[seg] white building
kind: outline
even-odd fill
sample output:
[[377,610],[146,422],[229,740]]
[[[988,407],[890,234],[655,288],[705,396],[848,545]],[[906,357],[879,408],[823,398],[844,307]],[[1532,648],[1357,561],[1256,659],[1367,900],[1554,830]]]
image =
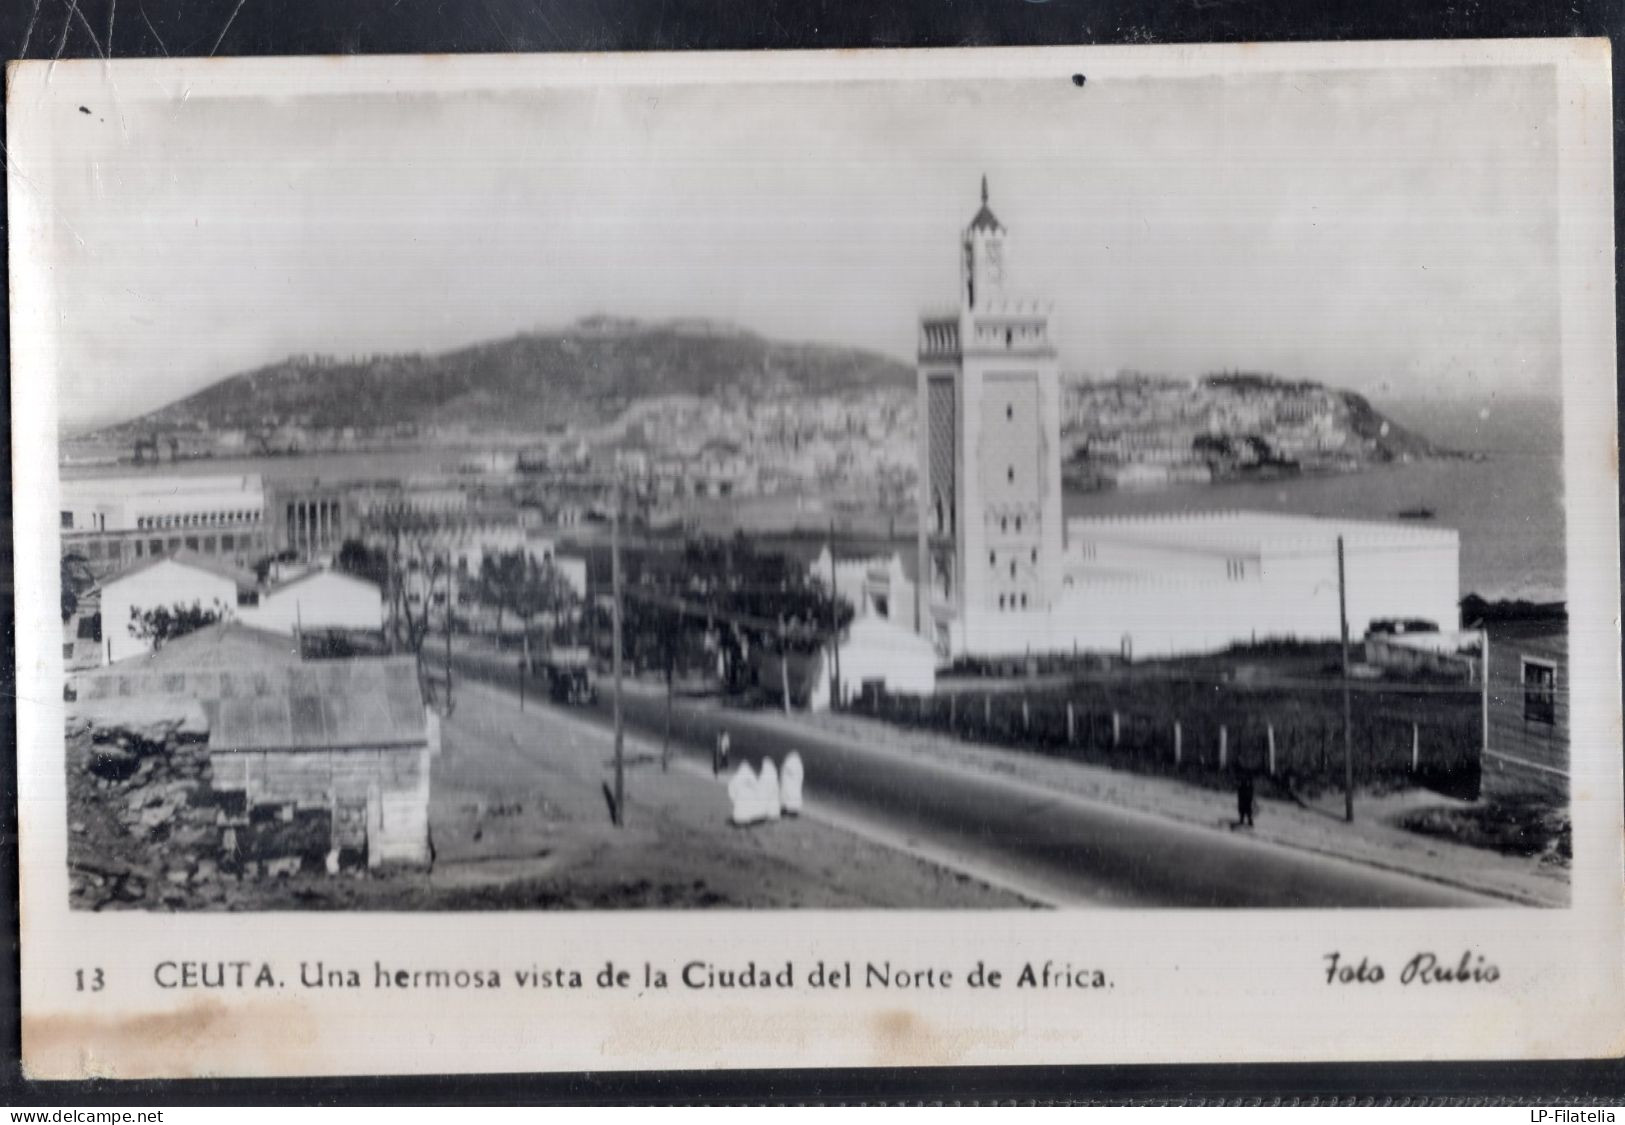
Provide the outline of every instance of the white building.
[[1243,511],[1067,521],[1066,590],[1056,612],[1051,648],[1124,652],[1141,656],[1217,650],[1237,642],[1270,639],[1331,640],[1340,637],[1338,539],[1343,541],[1346,607],[1351,638],[1361,638],[1375,619],[1421,619],[1448,631],[1456,627],[1459,610],[1459,543],[1456,531],[1404,524],[1318,518]]
[[585,557],[554,554],[551,561],[556,570],[564,581],[579,598],[585,599],[587,592],[587,561]]
[[63,481],[60,490],[60,526],[63,551],[83,557],[95,574],[113,573],[135,564],[183,550],[217,558],[223,565],[242,566],[264,553],[268,542],[264,487],[258,473],[241,476],[145,476],[107,477]]
[[101,584],[101,605],[104,657],[110,664],[151,651],[151,642],[134,636],[130,628],[133,614],[161,607],[194,606],[218,611],[224,616],[235,616],[243,581],[202,558],[184,550],[175,555],[147,561],[127,569]]
[[1332,639],[1340,636],[1338,542],[1342,539],[1350,637],[1361,637],[1376,618],[1424,619],[1447,631],[1456,625],[1459,594],[1459,540],[1453,529],[1244,512],[1062,521],[1057,378],[1046,308],[1033,302],[1014,302],[1004,295],[1004,229],[986,206],[986,180],[982,207],[963,234],[962,287],[957,311],[922,316],[918,368],[920,486],[921,632],[944,658],[1092,651],[1141,656],[1211,651],[1254,639]]
[[[867,691],[928,695],[934,693],[938,661],[936,648],[929,640],[881,616],[870,614],[855,619],[841,640],[838,659],[842,705],[849,705]],[[806,701],[808,708],[815,711],[828,709],[831,701],[832,669],[827,650],[821,650],[815,657],[816,663]]]
[[[857,619],[872,616],[888,620],[907,631],[917,631],[915,608],[916,596],[914,584],[907,576],[900,555],[894,553],[890,556],[880,555],[836,559],[833,566],[836,595],[852,606]],[[809,574],[814,580],[827,586],[831,580],[832,568],[830,549],[826,546],[809,566]]]
[[61,529],[65,531],[115,531],[223,528],[260,523],[263,518],[265,495],[262,479],[258,473],[238,476],[135,476],[64,480],[60,486]]
[[870,615],[854,621],[839,645],[838,665],[843,703],[849,703],[867,689],[881,689],[889,692],[927,695],[934,692],[937,664],[936,649],[928,640],[881,617]]
[[300,630],[333,629],[378,630],[384,624],[384,599],[379,586],[356,576],[331,570],[315,570],[261,594],[258,605],[241,609],[237,615],[244,624],[289,636]]

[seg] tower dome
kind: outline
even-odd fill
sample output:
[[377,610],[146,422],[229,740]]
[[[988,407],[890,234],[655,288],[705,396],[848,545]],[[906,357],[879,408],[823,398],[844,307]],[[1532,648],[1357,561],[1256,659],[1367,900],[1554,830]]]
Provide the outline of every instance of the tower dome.
[[1002,290],[1005,282],[1005,252],[1006,230],[988,206],[988,179],[984,173],[981,185],[981,206],[962,234],[962,299],[965,306],[973,309]]
[[971,221],[967,229],[967,233],[973,232],[1004,233],[1005,229],[988,205],[989,193],[987,177],[984,173],[981,184],[981,207]]

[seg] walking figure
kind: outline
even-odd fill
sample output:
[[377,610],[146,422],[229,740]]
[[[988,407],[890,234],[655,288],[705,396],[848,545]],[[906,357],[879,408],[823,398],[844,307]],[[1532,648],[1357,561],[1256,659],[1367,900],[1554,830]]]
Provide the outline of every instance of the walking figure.
[[1254,827],[1254,785],[1251,772],[1243,768],[1237,770],[1237,797],[1238,819],[1237,826]]
[[713,776],[719,775],[727,770],[731,743],[729,732],[725,729],[719,732],[713,758]]

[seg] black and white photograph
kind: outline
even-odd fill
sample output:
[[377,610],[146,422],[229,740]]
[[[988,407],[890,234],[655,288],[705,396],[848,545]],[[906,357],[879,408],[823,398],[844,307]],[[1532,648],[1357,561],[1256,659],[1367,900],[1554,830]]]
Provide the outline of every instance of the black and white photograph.
[[[1270,1057],[1366,1057],[1411,1025],[1438,1027],[1440,1052],[1583,1050],[1617,1013],[1619,907],[1618,580],[1608,156],[1584,97],[1607,82],[1607,44],[1337,48],[428,60],[159,60],[15,65],[9,82],[19,577],[24,898],[35,910],[36,1011],[170,1013],[218,1000],[228,1021],[277,1015],[295,1061],[247,1053],[262,1031],[216,1035],[202,1056],[129,1035],[103,1048],[133,1072],[299,1073],[422,1066],[408,1004],[439,1004],[436,1068],[1020,1061],[1089,1044],[1120,1060],[1172,1058],[1171,1041],[1233,1057],[1218,1011],[1244,993],[1281,1022],[1246,1049]],[[58,1023],[34,1038],[46,1071],[89,1066],[75,1033]],[[566,1016],[577,1030],[542,1063],[515,1052]],[[1104,1045],[1082,1011],[1140,1013],[1134,1031]],[[1301,1004],[1345,1010],[1356,1031],[1290,1023]],[[1445,991],[1479,1015],[1439,1016]],[[1533,1016],[1566,995],[1561,1028]],[[525,1007],[538,987],[567,1007]]]
[[462,97],[326,96],[99,107],[51,101],[60,462],[61,583],[72,905],[87,910],[1424,906],[1567,903],[1570,839],[1554,71],[1534,67],[1107,81],[1076,79],[519,91]]

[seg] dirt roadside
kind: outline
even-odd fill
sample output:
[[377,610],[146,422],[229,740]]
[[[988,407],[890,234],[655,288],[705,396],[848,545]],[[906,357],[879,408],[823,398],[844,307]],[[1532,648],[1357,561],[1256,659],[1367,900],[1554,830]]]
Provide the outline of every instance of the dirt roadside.
[[[551,898],[535,905],[794,908],[1019,908],[1033,905],[1016,894],[846,831],[809,814],[749,828],[731,828],[725,782],[674,759],[663,772],[657,744],[633,735],[625,739],[627,827],[610,826],[605,791],[614,776],[610,733],[565,713],[535,706],[520,714],[515,697],[504,691],[464,680],[456,712],[443,725],[443,752],[436,765],[430,806],[437,862],[427,881],[435,899],[468,910],[467,899],[498,898],[490,904],[526,906],[538,880],[552,888]],[[570,900],[552,902],[566,889]]]
[[[85,768],[88,745],[76,759],[72,835],[82,890],[73,900],[78,908],[239,911],[304,910],[439,911],[586,909],[784,908],[1019,909],[1037,905],[1021,895],[807,815],[747,828],[730,827],[726,780],[678,760],[663,772],[657,747],[636,736],[626,738],[626,828],[612,826],[606,796],[614,775],[611,734],[567,712],[533,705],[522,713],[513,694],[473,682],[459,684],[456,711],[442,723],[442,751],[433,763],[429,817],[436,862],[429,870],[327,871],[295,859],[273,873],[258,864],[253,875],[220,869],[214,861],[188,879],[173,833],[192,832],[191,846],[209,848],[214,812],[207,804],[206,759],[199,753],[200,779],[171,803],[186,808],[199,802],[199,826],[182,825],[151,839],[135,839],[111,811],[112,783],[96,782]],[[142,856],[140,895],[111,894],[108,879],[131,856]]]

